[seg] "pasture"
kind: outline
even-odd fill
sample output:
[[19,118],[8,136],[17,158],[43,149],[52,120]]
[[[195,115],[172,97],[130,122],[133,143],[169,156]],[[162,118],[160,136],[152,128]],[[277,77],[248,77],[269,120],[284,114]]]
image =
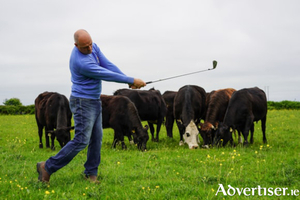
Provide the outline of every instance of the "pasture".
[[[265,188],[288,188],[287,193],[291,190],[300,189],[300,150],[299,146],[300,136],[299,110],[272,110],[268,112],[266,134],[269,144],[263,144],[260,123],[255,124],[254,143],[246,148],[241,146],[220,148],[190,150],[187,145],[179,146],[179,134],[176,125],[173,129],[174,139],[167,138],[165,126],[162,126],[159,143],[152,142],[150,138],[147,144],[147,152],[139,152],[135,146],[131,146],[125,137],[127,150],[121,150],[121,145],[112,150],[113,130],[105,128],[103,142],[99,178],[102,183],[98,185],[85,181],[82,175],[86,154],[86,149],[78,154],[71,163],[51,176],[50,183],[46,184],[37,181],[36,163],[45,160],[59,151],[61,146],[55,141],[56,150],[45,149],[39,149],[38,131],[34,115],[0,116],[0,199],[125,199],[243,199],[247,198],[254,199],[300,199],[293,195],[285,196],[280,192],[281,196],[274,196],[263,195],[259,196],[258,192],[248,197],[236,194],[224,196],[222,192],[217,193],[219,184],[223,184],[227,192],[228,185],[237,188],[255,188],[259,186]],[[43,142],[45,147],[45,140],[43,135]]]

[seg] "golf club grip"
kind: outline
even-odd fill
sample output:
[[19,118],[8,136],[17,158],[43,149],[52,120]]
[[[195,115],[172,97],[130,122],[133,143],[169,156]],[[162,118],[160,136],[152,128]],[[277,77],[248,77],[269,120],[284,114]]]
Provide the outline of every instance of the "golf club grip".
[[151,84],[152,82],[153,81],[150,81],[146,82],[146,84]]

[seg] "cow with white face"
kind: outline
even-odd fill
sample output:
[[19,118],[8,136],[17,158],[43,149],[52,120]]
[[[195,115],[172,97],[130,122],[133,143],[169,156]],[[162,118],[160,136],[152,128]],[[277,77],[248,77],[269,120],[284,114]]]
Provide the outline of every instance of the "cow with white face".
[[197,127],[194,121],[192,120],[186,128],[185,132],[183,136],[184,140],[189,146],[190,149],[198,148],[199,146],[198,144],[200,143],[199,136],[198,137],[199,133],[199,132]]
[[204,89],[198,86],[191,85],[187,85],[180,88],[174,99],[174,116],[179,129],[180,135],[180,141],[179,145],[184,145],[182,144],[187,143],[190,149],[194,149],[199,147],[199,132],[198,128],[196,124],[205,116],[205,107],[206,93]]

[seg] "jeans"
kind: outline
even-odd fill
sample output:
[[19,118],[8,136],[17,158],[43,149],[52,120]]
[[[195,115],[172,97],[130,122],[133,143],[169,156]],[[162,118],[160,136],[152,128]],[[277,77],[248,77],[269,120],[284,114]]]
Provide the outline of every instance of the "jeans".
[[98,167],[100,163],[101,157],[102,135],[103,137],[102,122],[102,108],[100,99],[97,100],[93,99],[86,99],[74,97],[70,96],[70,108],[73,114],[75,125],[75,134],[74,138],[65,145],[55,156],[51,157],[46,161],[45,166],[46,170],[50,175],[66,165],[82,150],[88,145],[87,159],[84,165],[85,169],[84,173],[89,176],[90,175],[98,175]]

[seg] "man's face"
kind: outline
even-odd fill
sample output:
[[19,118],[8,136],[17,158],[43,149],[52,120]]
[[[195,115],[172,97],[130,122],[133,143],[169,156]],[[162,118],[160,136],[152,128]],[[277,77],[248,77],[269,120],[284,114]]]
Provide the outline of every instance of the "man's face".
[[75,45],[81,53],[85,54],[86,55],[92,53],[92,40],[89,36],[88,34],[86,37],[81,37]]

